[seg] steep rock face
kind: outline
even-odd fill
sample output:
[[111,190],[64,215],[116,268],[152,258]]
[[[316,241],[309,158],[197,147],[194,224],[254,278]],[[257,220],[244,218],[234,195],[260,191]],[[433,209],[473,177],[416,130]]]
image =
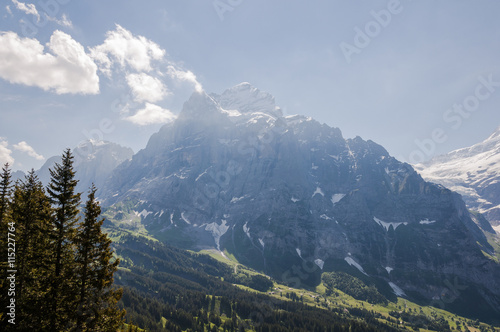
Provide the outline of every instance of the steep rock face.
[[[133,154],[133,150],[111,142],[103,141],[95,141],[91,140],[83,143],[72,150],[74,157],[74,166],[79,182],[76,188],[77,192],[87,192],[93,182],[99,190],[102,190],[104,183],[111,173],[118,165],[124,161],[132,158]],[[48,159],[40,169],[36,173],[43,184],[47,185],[50,180],[50,173],[49,169],[53,168],[55,164],[61,162],[61,156],[55,156]]]
[[[407,296],[425,302],[458,310],[472,298],[480,298],[478,307],[489,315],[499,309],[499,267],[481,253],[492,251],[483,234],[472,220],[460,196],[441,186],[425,182],[410,165],[397,162],[381,145],[358,138],[344,140],[340,131],[302,116],[283,116],[271,96],[246,84],[241,84],[219,95],[194,94],[186,104],[177,121],[164,127],[151,138],[146,148],[116,169],[106,186],[107,216],[116,223],[129,226],[135,221],[160,240],[191,249],[218,248],[234,255],[239,261],[296,286],[316,284],[322,271],[342,270],[376,283],[383,292]],[[453,294],[463,293],[450,301],[443,292],[450,280],[466,283],[466,291],[455,289]]]
[[500,195],[500,127],[484,141],[467,148],[456,150],[444,155],[436,157],[426,163],[414,166],[426,180],[441,184],[461,194],[468,206],[470,208],[483,214],[490,223],[500,229]]

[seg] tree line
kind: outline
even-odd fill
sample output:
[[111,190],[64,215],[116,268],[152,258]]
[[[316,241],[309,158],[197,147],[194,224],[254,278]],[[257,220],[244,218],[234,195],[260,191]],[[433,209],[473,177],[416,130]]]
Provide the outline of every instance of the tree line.
[[10,166],[6,163],[0,175],[0,261],[1,265],[0,290],[0,330],[69,331],[116,331],[122,328],[125,311],[116,305],[122,295],[122,290],[113,288],[113,274],[118,269],[119,260],[112,257],[111,241],[101,229],[103,222],[100,205],[96,198],[96,187],[92,185],[82,209],[81,193],[74,192],[77,182],[73,165],[73,156],[71,150],[67,148],[62,155],[61,163],[57,163],[50,171],[51,181],[45,188],[32,169],[23,179],[12,183]]

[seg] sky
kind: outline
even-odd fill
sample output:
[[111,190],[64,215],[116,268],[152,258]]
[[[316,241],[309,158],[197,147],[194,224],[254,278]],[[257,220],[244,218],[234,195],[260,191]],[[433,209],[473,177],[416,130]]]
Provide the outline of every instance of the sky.
[[300,0],[149,0],[145,1],[3,0],[0,5],[0,163],[9,162],[14,170],[38,169],[49,158],[88,139],[106,140],[130,147],[136,152],[145,147],[150,136],[163,125],[174,120],[191,94],[196,91],[219,93],[243,81],[272,94],[285,115],[301,114],[340,129],[345,138],[362,137],[383,145],[390,154],[403,161],[414,163],[425,161],[433,156],[478,143],[488,137],[500,124],[500,2],[493,0],[476,1],[460,0],[389,0],[383,1],[319,0],[312,2]]

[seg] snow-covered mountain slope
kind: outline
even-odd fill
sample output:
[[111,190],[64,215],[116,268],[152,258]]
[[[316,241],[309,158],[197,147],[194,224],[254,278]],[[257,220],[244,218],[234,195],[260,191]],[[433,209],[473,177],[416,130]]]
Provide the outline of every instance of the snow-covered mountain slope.
[[[412,167],[391,157],[381,145],[360,138],[344,139],[340,130],[300,115],[283,116],[270,94],[243,83],[225,91],[222,95],[196,93],[186,102],[177,120],[164,126],[151,137],[146,147],[116,168],[106,185],[102,196],[106,218],[116,225],[145,232],[161,241],[194,250],[212,248],[228,252],[241,262],[290,284],[315,286],[324,271],[345,271],[362,278],[368,278],[386,294],[403,294],[428,303],[435,301],[453,311],[467,307],[471,299],[478,299],[477,314],[500,312],[500,267],[486,256],[494,252],[484,234],[474,222],[459,195],[439,185],[425,182]],[[468,285],[467,292],[451,303],[442,294],[446,285],[455,278]]]
[[487,219],[494,227],[498,231],[500,231],[500,126],[495,132],[482,142],[469,147],[456,150],[444,155],[438,156],[426,163],[415,165],[415,168],[426,180],[441,184],[446,187],[461,194],[469,208],[484,214]]

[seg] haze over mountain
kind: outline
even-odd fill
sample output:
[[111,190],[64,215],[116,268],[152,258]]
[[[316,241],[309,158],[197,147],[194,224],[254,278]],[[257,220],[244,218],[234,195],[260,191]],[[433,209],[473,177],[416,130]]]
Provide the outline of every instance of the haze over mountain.
[[476,210],[484,215],[497,231],[500,231],[500,126],[485,140],[472,146],[453,151],[447,154],[435,157],[428,162],[414,166],[426,180],[441,184],[452,190],[461,194],[470,209]]
[[[82,143],[72,150],[74,157],[74,166],[77,173],[79,181],[76,190],[78,192],[87,192],[93,182],[100,191],[105,182],[115,168],[122,162],[131,158],[134,154],[132,149],[110,142],[89,140]],[[41,181],[46,185],[50,182],[50,169],[54,167],[55,163],[60,163],[62,156],[53,156],[47,160],[44,164],[36,173]]]
[[[219,95],[195,92],[185,104],[177,120],[165,126],[151,137],[146,147],[116,168],[104,187],[102,195],[108,220],[116,225],[133,230],[141,230],[166,243],[193,250],[213,248],[234,256],[240,262],[290,284],[312,286],[318,284],[321,273],[327,271],[343,271],[370,280],[387,296],[397,295],[479,317],[492,317],[498,314],[500,307],[500,266],[486,256],[495,253],[484,235],[474,222],[460,196],[442,186],[426,182],[410,165],[397,161],[380,145],[360,138],[344,139],[340,130],[299,115],[284,117],[271,95],[243,82]],[[449,290],[450,279],[461,285],[451,301],[445,289]]]

